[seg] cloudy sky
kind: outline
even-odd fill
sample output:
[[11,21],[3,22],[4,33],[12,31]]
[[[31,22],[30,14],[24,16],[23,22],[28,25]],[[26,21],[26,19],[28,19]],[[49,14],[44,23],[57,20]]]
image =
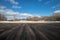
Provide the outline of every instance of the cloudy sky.
[[13,14],[17,14],[27,16],[50,16],[51,14],[52,13],[57,10],[60,10],[60,0],[0,0],[0,12],[4,12],[4,15],[6,13],[12,15]]

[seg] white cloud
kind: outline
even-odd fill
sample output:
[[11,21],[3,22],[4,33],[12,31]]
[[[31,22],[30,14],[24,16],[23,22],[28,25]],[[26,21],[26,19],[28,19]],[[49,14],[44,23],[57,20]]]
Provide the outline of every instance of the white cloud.
[[46,1],[44,4],[46,5],[50,3],[52,1]]
[[34,15],[27,13],[20,13],[21,16],[31,16],[32,17]]
[[0,8],[0,13],[2,14],[13,15],[18,15],[19,13],[20,12],[15,12],[12,10],[8,9],[2,10]]
[[6,12],[4,10],[0,9],[0,12]]
[[56,8],[56,6],[52,6],[52,8]]
[[14,5],[14,6],[11,7],[13,8],[21,8],[21,6]]
[[34,15],[29,13],[25,13],[15,12],[13,10],[7,9],[5,10],[0,10],[0,14],[1,13],[9,15],[10,15],[14,16],[12,15],[21,16],[30,17],[28,16],[32,17],[36,16],[37,17],[41,17],[38,15]]
[[20,16],[20,13],[19,12],[15,12],[12,10],[6,10],[6,14],[12,16]]
[[16,4],[14,5],[20,4],[14,0],[6,0],[8,1],[12,4]]
[[37,17],[42,17],[39,15],[34,15]]
[[60,10],[56,10],[58,11],[54,11],[54,13],[60,13]]
[[53,8],[60,7],[60,4],[58,4],[53,6],[51,7]]
[[20,13],[20,16],[32,17],[42,17],[38,15],[35,15],[27,13]]
[[29,17],[27,16],[35,17],[33,16],[40,17],[39,15],[34,15],[29,13],[25,13],[15,12],[13,10],[9,9],[4,9],[6,10],[0,10],[0,13],[11,15],[23,16]]
[[6,7],[2,5],[0,5],[0,9],[5,9]]
[[1,10],[0,8],[0,13],[3,14],[7,15],[8,17],[6,18],[11,18],[12,15],[12,20],[15,15],[18,19],[18,17],[21,18],[32,17],[36,17],[34,16],[39,17],[41,16],[31,14],[29,13],[24,13],[16,12],[10,9]]
[[7,9],[5,10],[0,10],[0,13],[11,15],[23,16],[34,16],[32,14],[26,13],[14,12],[13,10]]
[[18,12],[10,11],[5,12],[10,15],[18,15]]
[[44,4],[46,5],[54,2],[56,0],[47,0],[49,1],[45,1]]

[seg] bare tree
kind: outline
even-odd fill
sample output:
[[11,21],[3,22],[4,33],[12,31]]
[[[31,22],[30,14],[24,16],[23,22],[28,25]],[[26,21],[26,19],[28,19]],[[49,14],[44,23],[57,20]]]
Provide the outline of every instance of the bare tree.
[[4,21],[8,19],[2,14],[0,14],[0,21]]

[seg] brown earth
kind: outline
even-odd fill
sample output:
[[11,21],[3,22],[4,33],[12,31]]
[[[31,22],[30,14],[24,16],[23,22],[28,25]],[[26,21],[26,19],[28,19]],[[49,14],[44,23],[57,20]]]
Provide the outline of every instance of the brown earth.
[[16,24],[12,23],[11,24],[9,23],[5,23],[7,24],[3,23],[0,23],[0,40],[60,40],[60,23],[14,23]]

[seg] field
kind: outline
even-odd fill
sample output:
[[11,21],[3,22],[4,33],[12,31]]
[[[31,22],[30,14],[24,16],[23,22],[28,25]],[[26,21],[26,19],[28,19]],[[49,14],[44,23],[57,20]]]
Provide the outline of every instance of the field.
[[0,40],[60,40],[60,23],[14,23],[16,24],[12,23],[0,23]]

